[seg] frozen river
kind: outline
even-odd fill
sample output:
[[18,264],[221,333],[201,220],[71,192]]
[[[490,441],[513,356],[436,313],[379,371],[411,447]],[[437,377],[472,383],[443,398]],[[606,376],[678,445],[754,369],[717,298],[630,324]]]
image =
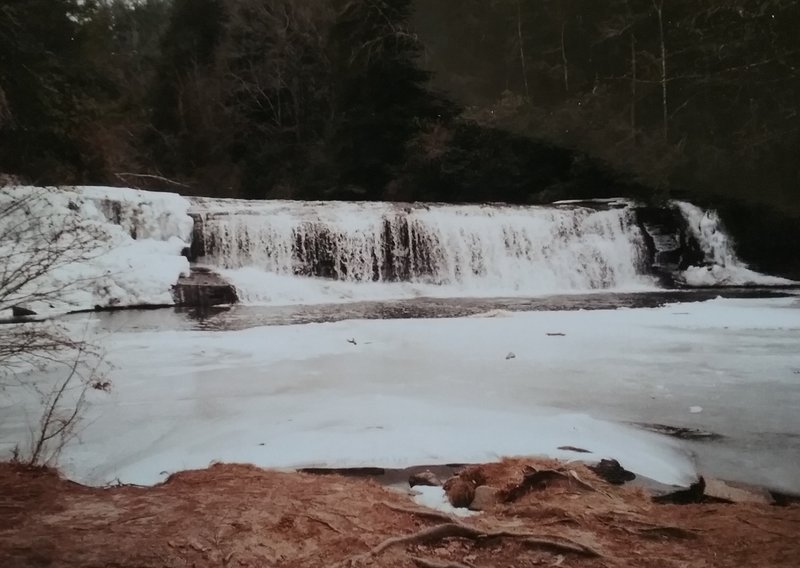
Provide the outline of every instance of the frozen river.
[[[618,307],[651,305],[595,295],[583,306],[573,296],[571,310],[549,311],[530,299],[527,310],[503,300],[475,305],[465,302],[401,304],[375,305],[371,309],[421,316],[407,319],[349,319],[319,323],[291,323],[316,319],[296,307],[290,315],[242,307],[196,319],[171,310],[91,316],[88,326],[108,353],[112,394],[93,396],[78,437],[64,450],[59,462],[68,476],[91,485],[112,482],[155,483],[176,470],[206,466],[212,460],[249,462],[270,467],[331,466],[403,467],[410,465],[485,461],[508,455],[534,454],[576,458],[558,447],[575,446],[594,452],[586,459],[615,458],[632,470],[665,483],[687,483],[698,473],[763,485],[785,491],[800,493],[800,300],[796,298],[735,298],[667,304],[661,307]],[[9,451],[30,425],[34,401],[14,392],[0,422],[0,451]],[[647,432],[629,423],[647,423],[699,429],[721,435],[717,439],[686,441]],[[451,312],[455,305],[474,306],[463,313]],[[83,325],[83,317],[70,319],[70,325]]]

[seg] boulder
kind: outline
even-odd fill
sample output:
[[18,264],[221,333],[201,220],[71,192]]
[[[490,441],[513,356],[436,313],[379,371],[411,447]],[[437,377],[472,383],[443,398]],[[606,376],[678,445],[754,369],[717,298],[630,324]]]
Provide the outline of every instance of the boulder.
[[474,497],[468,508],[474,511],[485,511],[490,509],[496,505],[498,501],[497,488],[486,485],[475,488],[474,493]]
[[474,500],[475,494],[475,487],[474,483],[466,479],[459,477],[453,477],[445,483],[444,488],[449,501],[453,507],[460,508],[468,508]]
[[408,482],[410,487],[423,486],[439,487],[443,484],[434,473],[428,470],[410,475]]

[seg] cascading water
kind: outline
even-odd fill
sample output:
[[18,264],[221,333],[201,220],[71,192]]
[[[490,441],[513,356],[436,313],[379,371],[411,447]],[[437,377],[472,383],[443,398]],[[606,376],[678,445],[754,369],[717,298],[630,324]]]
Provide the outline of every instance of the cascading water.
[[685,219],[689,234],[698,244],[704,256],[703,266],[689,266],[680,276],[684,283],[691,286],[714,286],[725,285],[730,286],[757,285],[791,285],[796,283],[786,279],[765,275],[752,271],[737,257],[732,240],[724,230],[721,219],[716,211],[708,211],[687,202],[674,202],[673,206],[679,210]]
[[[717,214],[680,201],[656,207],[620,200],[562,203],[546,207],[523,206],[257,201],[194,198],[122,188],[66,188],[0,187],[0,202],[8,204],[0,218],[0,232],[8,236],[0,245],[6,273],[27,278],[32,264],[54,261],[50,269],[7,294],[0,306],[0,320],[11,316],[15,309],[44,314],[99,308],[163,305],[199,296],[196,289],[214,290],[196,304],[226,301],[233,296],[230,285],[235,286],[241,302],[277,305],[431,297],[479,297],[526,296],[597,291],[627,291],[679,286],[761,286],[798,284],[751,271],[738,258]],[[189,258],[223,276],[190,276]],[[71,238],[82,246],[70,246]]]
[[372,299],[414,295],[471,296],[534,295],[561,292],[640,289],[653,285],[648,271],[644,238],[631,207],[625,205],[596,208],[577,206],[537,207],[347,203],[254,202],[201,199],[195,201],[192,210],[196,220],[195,243],[202,263],[218,268],[237,286],[241,299],[251,302],[333,301],[337,299]]

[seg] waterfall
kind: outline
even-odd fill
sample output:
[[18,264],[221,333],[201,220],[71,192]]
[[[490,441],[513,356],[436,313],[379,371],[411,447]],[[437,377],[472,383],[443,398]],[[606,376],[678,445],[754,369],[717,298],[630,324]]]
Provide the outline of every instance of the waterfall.
[[259,202],[195,199],[191,211],[196,220],[194,239],[200,262],[219,269],[238,287],[240,296],[247,301],[264,303],[345,299],[372,299],[413,295],[450,296],[494,296],[639,289],[651,286],[643,234],[637,223],[634,209],[626,204],[586,206],[569,204],[547,207],[369,203]]
[[702,265],[688,267],[678,278],[688,286],[743,286],[762,285],[766,286],[785,285],[792,285],[797,283],[787,279],[761,274],[751,270],[736,255],[733,241],[724,229],[722,222],[717,212],[712,210],[705,210],[690,203],[677,201],[671,205],[680,211],[684,218],[688,232],[698,245],[704,257]]
[[[651,207],[624,200],[562,202],[547,206],[474,205],[270,201],[188,198],[173,194],[105,187],[38,188],[13,186],[0,189],[0,204],[7,204],[0,218],[0,257],[5,258],[7,275],[25,279],[37,262],[54,264],[0,299],[0,321],[19,308],[42,315],[98,308],[163,305],[191,296],[178,292],[179,286],[214,286],[228,291],[219,297],[232,298],[231,285],[242,303],[276,305],[309,304],[430,297],[519,297],[602,291],[637,291],[668,287],[797,285],[792,281],[756,273],[740,261],[718,215],[682,201]],[[186,256],[195,262],[194,280]]]

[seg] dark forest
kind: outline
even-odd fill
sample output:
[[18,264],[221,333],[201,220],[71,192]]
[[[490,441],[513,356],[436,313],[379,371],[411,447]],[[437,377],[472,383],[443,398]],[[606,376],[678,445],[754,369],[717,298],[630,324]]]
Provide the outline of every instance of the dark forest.
[[226,197],[264,198],[541,203],[563,198],[626,195],[652,200],[679,197],[739,210],[728,217],[734,225],[759,210],[775,231],[795,224],[800,212],[800,104],[800,3],[789,0],[367,0],[84,0],[0,0],[0,171],[35,184],[112,184]]

